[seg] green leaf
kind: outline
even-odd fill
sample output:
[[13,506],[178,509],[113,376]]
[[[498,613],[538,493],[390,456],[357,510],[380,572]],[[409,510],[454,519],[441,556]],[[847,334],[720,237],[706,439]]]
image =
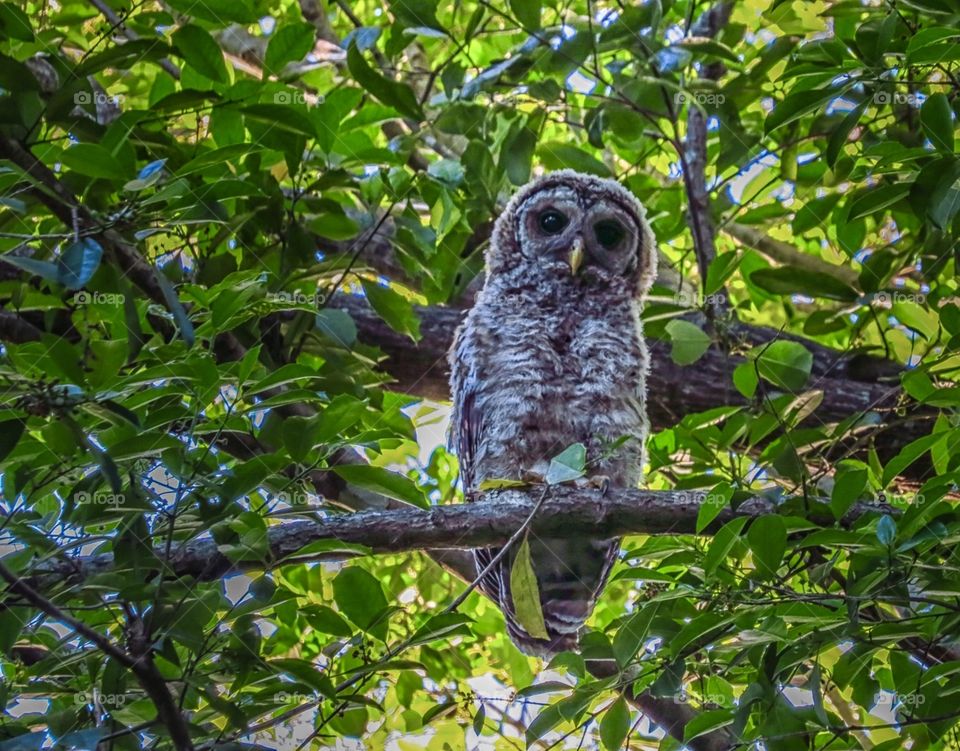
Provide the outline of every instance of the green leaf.
[[786,548],[787,536],[786,526],[782,518],[776,515],[767,515],[754,520],[747,531],[747,538],[757,566],[758,573],[765,578],[770,579],[775,578]]
[[727,708],[710,710],[702,710],[690,719],[684,727],[684,744],[695,748],[691,741],[730,725],[734,722],[733,710]]
[[424,625],[419,628],[411,639],[410,646],[429,643],[438,639],[459,635],[468,635],[472,632],[466,625],[473,620],[468,616],[458,613],[440,613],[430,618]]
[[727,506],[729,501],[733,494],[733,487],[727,482],[720,482],[710,492],[706,494],[699,508],[696,523],[696,534],[702,533],[711,523]]
[[310,626],[321,633],[344,637],[352,637],[353,631],[349,625],[337,612],[326,606],[320,605],[312,609],[305,615],[306,619]]
[[472,723],[473,732],[478,736],[482,735],[485,723],[485,705],[481,702],[479,708],[475,714]]
[[754,361],[760,376],[777,387],[794,392],[800,391],[808,380],[813,364],[813,356],[801,343],[787,340],[776,340],[771,343],[754,348],[748,356]]
[[89,177],[120,181],[125,181],[130,177],[110,151],[98,144],[82,143],[77,143],[64,151],[61,160],[64,165],[74,171]]
[[540,16],[542,3],[541,0],[509,0],[509,4],[511,12],[521,24],[525,30],[538,30],[541,26]]
[[26,425],[25,421],[19,418],[14,418],[0,422],[0,462],[13,451],[20,439],[25,429]]
[[672,47],[679,47],[704,56],[725,60],[737,64],[741,62],[735,53],[723,43],[707,37],[689,37],[673,44]]
[[602,162],[579,147],[554,141],[540,144],[537,150],[544,165],[551,169],[571,168],[577,171],[604,177],[611,177],[610,169]]
[[827,165],[833,169],[848,140],[850,134],[857,125],[868,105],[868,101],[866,100],[859,104],[845,116],[843,120],[836,126],[830,136],[825,154]]
[[630,712],[625,700],[621,695],[605,712],[601,720],[599,731],[602,744],[607,751],[620,751],[629,732],[631,721]]
[[868,477],[867,469],[855,469],[843,468],[838,473],[831,493],[830,506],[835,518],[839,520],[844,516],[849,509],[858,499],[865,489]]
[[267,71],[274,74],[279,74],[285,65],[289,62],[302,60],[314,48],[316,31],[311,24],[303,23],[291,23],[280,27],[271,34],[267,47],[264,63]]
[[647,639],[651,624],[662,605],[660,601],[642,604],[639,610],[620,626],[614,638],[612,646],[613,653],[619,666],[624,669],[634,658]]
[[413,481],[402,475],[377,466],[358,464],[337,465],[332,469],[347,482],[394,499],[403,501],[422,508],[427,508],[428,504],[422,492]]
[[711,339],[702,329],[694,324],[682,319],[673,319],[667,323],[665,328],[671,339],[671,359],[677,364],[682,366],[691,365],[701,358],[710,347]]
[[715,534],[709,546],[704,561],[704,571],[708,576],[712,576],[719,566],[723,562],[738,540],[741,532],[747,521],[747,517],[737,517],[726,524]]
[[842,281],[826,273],[806,270],[790,266],[773,268],[763,268],[752,272],[749,277],[751,283],[772,294],[786,295],[799,294],[815,298],[823,298],[849,302],[856,300],[858,295],[855,290]]
[[569,446],[556,456],[551,459],[544,481],[549,485],[559,484],[577,479],[583,476],[586,470],[586,447],[581,443],[576,443]]
[[85,238],[71,244],[60,256],[58,260],[58,273],[59,281],[70,290],[78,289],[88,283],[99,266],[103,254],[103,250],[100,244],[92,238]]
[[759,383],[755,367],[752,362],[744,362],[736,366],[732,375],[733,382],[738,391],[746,398],[752,398],[756,392],[757,387]]
[[325,308],[317,313],[315,318],[317,330],[343,347],[350,347],[356,342],[358,330],[352,316],[346,311],[332,308]]
[[864,217],[876,214],[898,202],[909,194],[911,187],[910,183],[879,185],[859,195],[850,205],[847,217],[848,223]]
[[519,624],[531,637],[546,640],[548,636],[541,607],[538,583],[531,559],[528,540],[526,535],[516,553],[510,574],[510,587],[514,613]]
[[944,93],[937,92],[932,94],[923,102],[920,112],[920,121],[926,135],[937,150],[946,154],[954,154],[955,136],[954,114],[948,98]]
[[896,536],[896,524],[892,516],[888,515],[884,515],[879,521],[877,527],[877,537],[881,544],[887,546],[892,544]]
[[529,122],[522,125],[511,137],[505,141],[501,155],[501,163],[506,171],[508,177],[513,185],[522,186],[529,181],[533,156],[537,142],[537,132],[531,128]]
[[367,298],[373,308],[390,327],[399,332],[407,335],[415,342],[421,338],[419,317],[415,311],[412,302],[388,286],[364,279],[362,285]]
[[743,260],[743,256],[732,252],[727,252],[716,256],[709,266],[706,283],[704,285],[704,295],[710,295],[716,294],[724,285]]
[[24,11],[11,2],[2,2],[0,6],[0,36],[27,42],[34,42],[34,36],[29,18]]
[[764,125],[764,131],[768,134],[820,108],[833,99],[842,95],[845,89],[821,89],[793,91],[785,97],[783,101],[776,104],[773,110],[766,118]]
[[946,438],[944,433],[933,433],[915,440],[906,445],[898,454],[887,463],[883,470],[882,485],[885,489],[900,474],[938,443]]
[[341,570],[334,579],[333,584],[334,597],[338,607],[353,623],[382,641],[386,640],[388,623],[383,614],[387,607],[388,603],[378,580],[363,568],[353,566]]
[[223,26],[227,21],[246,25],[256,22],[260,15],[249,0],[205,0],[201,3],[197,3],[196,0],[173,0],[167,4],[185,16],[191,16]]
[[209,33],[201,27],[192,24],[188,24],[178,29],[172,36],[173,42],[182,58],[193,68],[203,76],[219,83],[228,83],[228,76],[221,48]]
[[182,337],[188,347],[192,347],[195,340],[195,334],[193,325],[172,284],[161,270],[156,270],[155,276],[162,293],[168,309],[172,314]]
[[259,103],[243,107],[242,111],[246,118],[266,125],[311,138],[316,135],[316,129],[311,119],[304,114],[301,107],[293,104],[275,103]]
[[366,61],[356,44],[351,44],[347,52],[347,62],[349,70],[359,84],[371,94],[385,104],[395,109],[401,114],[419,122],[424,119],[422,110],[413,91],[409,86],[386,78],[371,68]]

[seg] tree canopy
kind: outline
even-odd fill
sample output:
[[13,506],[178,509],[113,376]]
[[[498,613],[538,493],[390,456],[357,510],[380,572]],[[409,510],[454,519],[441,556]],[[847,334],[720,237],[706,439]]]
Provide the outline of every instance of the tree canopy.
[[[677,0],[358,0],[0,1],[0,751],[42,749],[576,749],[960,749],[960,512],[960,384],[960,164],[955,143],[960,100],[960,4],[955,0]],[[467,508],[443,437],[448,411],[446,348],[479,286],[493,221],[518,185],[557,167],[617,178],[643,201],[658,241],[660,273],[643,315],[653,360],[646,488],[611,488],[607,497],[567,484],[585,471],[576,448],[557,456],[549,487],[492,487]],[[542,663],[516,651],[497,608],[476,591],[470,546],[514,541],[538,527],[566,535],[625,536],[623,551],[577,652]]]

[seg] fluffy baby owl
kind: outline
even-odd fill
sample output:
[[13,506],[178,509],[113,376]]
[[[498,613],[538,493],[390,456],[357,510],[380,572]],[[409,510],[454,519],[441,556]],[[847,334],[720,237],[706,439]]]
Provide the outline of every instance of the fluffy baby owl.
[[[451,353],[453,405],[452,442],[459,459],[463,487],[468,498],[488,479],[522,479],[545,474],[551,458],[578,441],[587,447],[588,474],[604,478],[613,486],[634,487],[641,481],[645,437],[649,431],[644,398],[648,356],[639,317],[642,298],[654,280],[656,261],[655,241],[638,200],[616,182],[563,169],[533,181],[520,190],[497,219],[487,255],[485,285],[457,335]],[[516,618],[509,582],[514,553],[506,555],[479,584],[504,612],[510,637],[524,653],[542,656],[577,647],[579,631],[590,614],[619,550],[619,541],[586,538],[542,539],[530,534],[529,542],[547,637],[530,635]],[[486,549],[476,552],[478,571],[483,571],[498,549]]]

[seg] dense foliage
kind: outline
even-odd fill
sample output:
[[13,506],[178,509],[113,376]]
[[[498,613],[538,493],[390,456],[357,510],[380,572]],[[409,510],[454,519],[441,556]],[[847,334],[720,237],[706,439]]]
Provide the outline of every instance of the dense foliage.
[[[702,748],[820,749],[959,748],[960,516],[957,511],[960,180],[955,131],[960,104],[960,5],[954,0],[737,2],[565,0],[348,2],[233,0],[15,2],[0,2],[0,510],[0,675],[0,751],[56,748],[229,748],[234,740],[276,748],[358,747],[407,749],[680,747],[662,727]],[[712,535],[631,535],[578,654],[562,654],[547,668],[511,646],[498,610],[477,592],[450,608],[466,585],[424,553],[369,555],[361,546],[311,545],[291,561],[272,557],[267,531],[280,524],[382,505],[460,503],[455,460],[441,445],[446,405],[424,399],[423,380],[384,355],[355,312],[369,305],[413,355],[445,333],[425,323],[438,307],[469,305],[493,219],[513,189],[541,170],[565,167],[618,178],[644,202],[660,245],[662,273],[645,313],[647,335],[683,374],[669,397],[692,406],[656,422],[649,448],[648,486],[706,491],[697,528],[754,494],[776,502],[779,513],[730,521]],[[244,572],[178,578],[166,553],[207,536]],[[887,501],[895,510],[839,523],[856,502]],[[93,553],[112,555],[109,565],[76,573]],[[605,678],[583,658],[615,660]],[[831,398],[850,414],[822,411]]]

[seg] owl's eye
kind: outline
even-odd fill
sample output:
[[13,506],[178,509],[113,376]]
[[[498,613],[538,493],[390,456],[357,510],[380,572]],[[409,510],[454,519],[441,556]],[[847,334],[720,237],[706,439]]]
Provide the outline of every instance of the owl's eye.
[[594,232],[598,243],[604,248],[608,250],[612,249],[619,244],[625,235],[625,231],[622,225],[617,221],[610,219],[598,221],[594,226]]
[[545,234],[552,235],[558,234],[568,225],[568,218],[562,213],[554,209],[549,209],[540,214],[539,219],[539,224],[540,228]]

